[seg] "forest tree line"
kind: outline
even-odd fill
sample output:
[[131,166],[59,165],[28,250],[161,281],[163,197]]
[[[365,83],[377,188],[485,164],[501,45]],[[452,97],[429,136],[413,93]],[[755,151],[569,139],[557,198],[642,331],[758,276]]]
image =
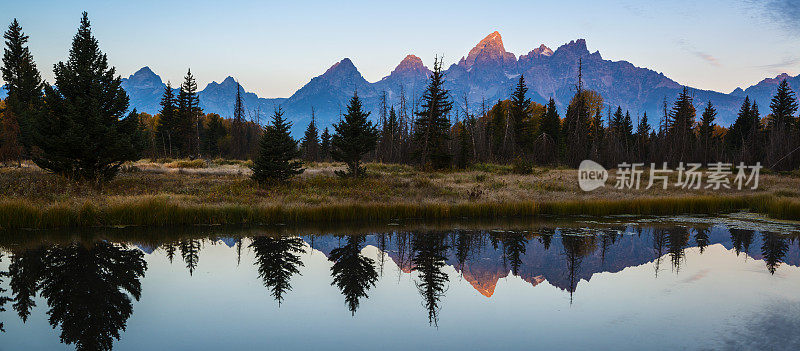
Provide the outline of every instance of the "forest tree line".
[[[409,107],[401,90],[398,106],[386,103],[385,92],[382,96],[378,120],[379,138],[376,149],[368,155],[373,161],[407,163],[436,168],[464,168],[473,163],[511,163],[523,170],[534,165],[543,165],[576,167],[582,160],[592,159],[610,168],[623,162],[668,163],[689,162],[702,163],[721,162],[754,164],[759,162],[766,167],[777,170],[793,170],[800,166],[800,124],[796,115],[798,109],[797,97],[785,80],[780,83],[766,114],[762,115],[758,105],[745,96],[734,124],[727,128],[716,123],[717,111],[712,101],[704,102],[699,110],[689,89],[685,87],[671,104],[664,98],[663,113],[654,121],[645,113],[634,118],[629,111],[607,105],[600,94],[583,86],[579,67],[575,93],[562,118],[552,97],[546,106],[529,100],[524,76],[520,76],[517,86],[509,98],[488,106],[484,100],[477,111],[470,111],[470,103],[465,96],[459,105],[444,88],[440,70],[435,68],[421,104]],[[307,160],[328,160],[326,140],[317,138],[317,128],[312,121],[300,144]]]
[[[506,99],[488,106],[484,100],[477,111],[470,111],[470,103],[466,97],[459,103],[444,88],[444,79],[437,60],[426,91],[419,104],[409,105],[402,89],[397,106],[386,102],[386,92],[382,93],[377,126],[377,146],[365,157],[370,160],[389,163],[405,163],[430,168],[465,168],[474,163],[512,163],[521,173],[535,165],[576,167],[582,160],[591,159],[611,169],[622,162],[669,163],[689,162],[706,164],[718,162],[754,164],[758,162],[771,169],[784,171],[797,169],[800,163],[800,127],[797,98],[785,79],[780,83],[766,114],[762,115],[758,105],[745,96],[734,124],[727,128],[716,123],[717,113],[712,101],[704,102],[699,112],[689,88],[684,88],[671,104],[665,96],[662,113],[655,122],[645,113],[634,119],[629,111],[607,105],[600,94],[583,86],[580,65],[577,74],[576,91],[562,118],[552,97],[545,106],[527,99],[527,89],[524,76],[520,76],[514,92]],[[327,128],[320,137],[313,118],[300,142],[304,159],[314,161],[331,160]]]
[[100,181],[112,178],[123,163],[141,158],[207,158],[254,159],[254,171],[267,170],[258,181],[285,180],[302,171],[302,161],[339,161],[348,165],[342,175],[363,176],[363,161],[412,164],[424,169],[465,168],[474,163],[513,163],[518,172],[530,171],[534,165],[576,167],[583,159],[591,159],[611,168],[622,162],[701,162],[759,163],[775,170],[796,170],[800,162],[800,128],[797,97],[785,80],[781,82],[764,116],[756,103],[745,97],[735,122],[728,129],[717,124],[713,101],[704,102],[699,112],[689,88],[685,88],[671,104],[665,97],[661,116],[636,115],[635,121],[630,112],[607,105],[599,93],[584,87],[579,63],[574,94],[562,117],[553,98],[545,105],[530,101],[524,75],[520,76],[514,92],[506,99],[492,104],[482,101],[479,109],[470,109],[475,103],[450,95],[438,57],[421,100],[409,103],[401,86],[399,101],[391,104],[383,91],[374,123],[355,93],[337,124],[320,131],[314,114],[301,140],[294,140],[289,134],[291,124],[278,106],[270,123],[262,127],[258,110],[248,120],[239,84],[230,120],[213,113],[206,114],[200,109],[196,81],[189,69],[176,94],[169,82],[164,91],[158,115],[129,112],[129,100],[114,69],[110,67],[91,31],[88,15],[84,13],[67,61],[54,65],[55,85],[44,83],[26,43],[28,39],[15,19],[6,32],[2,72],[9,94],[0,107],[0,161],[6,162],[30,158],[40,167],[70,177]]

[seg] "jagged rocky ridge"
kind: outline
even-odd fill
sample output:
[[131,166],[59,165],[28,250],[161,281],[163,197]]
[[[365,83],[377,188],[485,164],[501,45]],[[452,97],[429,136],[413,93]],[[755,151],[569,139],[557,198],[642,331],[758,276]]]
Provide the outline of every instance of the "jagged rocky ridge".
[[[585,87],[600,92],[608,106],[621,106],[636,116],[646,112],[654,125],[662,114],[662,104],[665,97],[672,102],[683,86],[661,73],[635,66],[627,61],[604,60],[599,52],[590,53],[585,40],[579,39],[563,45],[554,51],[544,45],[516,58],[514,54],[506,51],[499,33],[495,31],[482,40],[455,64],[446,69],[447,87],[461,107],[465,94],[474,112],[484,99],[489,106],[498,100],[508,98],[520,74],[525,74],[531,100],[544,104],[551,96],[555,99],[562,115],[565,107],[574,94],[579,60],[583,60],[583,75]],[[389,75],[374,83],[367,82],[349,58],[339,61],[287,98],[261,98],[252,93],[245,93],[245,104],[250,114],[259,109],[265,119],[277,105],[282,106],[290,120],[294,122],[293,134],[298,137],[310,119],[311,107],[315,108],[321,126],[327,126],[336,121],[355,90],[362,97],[368,110],[377,111],[381,92],[385,90],[390,103],[397,104],[402,86],[409,102],[413,104],[422,94],[430,71],[417,56],[407,55]],[[793,77],[784,74],[774,78],[766,79],[746,89],[739,88],[728,94],[708,90],[692,89],[698,109],[708,101],[712,100],[719,110],[718,122],[723,125],[731,124],[744,97],[748,95],[765,110],[781,79],[787,78],[794,91],[800,89],[800,75]],[[131,99],[131,107],[152,114],[156,113],[165,84],[158,75],[145,66],[122,82]],[[230,117],[238,83],[230,76],[220,83],[212,82],[200,92],[200,106],[206,111]]]

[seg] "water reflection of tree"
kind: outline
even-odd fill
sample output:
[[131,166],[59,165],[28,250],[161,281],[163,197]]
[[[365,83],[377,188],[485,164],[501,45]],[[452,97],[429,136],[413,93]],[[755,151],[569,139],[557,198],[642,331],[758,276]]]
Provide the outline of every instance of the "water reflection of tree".
[[187,240],[181,240],[178,245],[181,256],[184,261],[189,272],[191,277],[195,269],[196,269],[199,262],[199,252],[201,249],[201,241],[194,239],[189,239]]
[[461,232],[457,230],[451,234],[451,245],[454,249],[454,255],[456,259],[456,270],[463,273],[466,263],[472,255],[473,239],[474,235],[469,232]]
[[163,243],[162,247],[165,252],[166,256],[168,259],[170,263],[172,263],[174,259],[176,253],[177,247],[175,243],[173,242],[168,242],[164,244]]
[[709,244],[709,238],[710,228],[706,227],[699,227],[695,229],[695,241],[698,247],[701,254],[704,253],[705,249]]
[[304,244],[301,238],[297,237],[290,238],[286,237],[273,238],[266,236],[260,236],[252,239],[252,243],[248,246],[253,249],[255,257],[255,263],[258,268],[259,277],[262,279],[264,286],[270,289],[272,295],[279,304],[282,302],[284,293],[291,290],[290,280],[293,275],[299,273],[299,268],[304,265],[299,255],[305,253]]
[[[4,278],[8,276],[8,272],[0,271],[0,312],[6,312],[5,304],[12,300],[6,295],[7,289],[3,288]],[[0,332],[4,332],[4,326],[2,321],[0,321]],[[3,256],[4,258],[3,252],[0,252],[0,266],[3,262]]]
[[409,233],[405,232],[401,232],[396,235],[398,255],[398,282],[402,276],[404,267],[408,267],[408,258],[409,237]]
[[237,267],[240,265],[241,261],[243,241],[244,240],[240,237],[239,236],[236,240],[236,244],[237,262]]
[[370,288],[375,286],[378,279],[378,274],[376,270],[374,260],[364,256],[360,253],[361,249],[361,245],[365,239],[363,236],[355,235],[348,235],[345,245],[332,250],[329,259],[334,263],[331,269],[333,280],[332,284],[338,287],[344,296],[346,303],[353,316],[359,306],[359,299],[368,297],[367,293]]
[[577,287],[578,277],[583,258],[596,250],[595,235],[562,235],[563,254],[565,255],[566,259],[568,279],[569,283],[568,290],[570,294],[570,303],[572,303],[573,294]]
[[46,298],[50,307],[48,313],[51,326],[62,325],[61,341],[68,344],[75,343],[78,350],[110,350],[114,339],[119,339],[121,330],[125,329],[126,322],[132,313],[132,303],[129,295],[138,300],[141,294],[141,284],[139,279],[143,277],[147,266],[140,251],[114,245],[107,242],[98,242],[89,248],[80,244],[52,248],[45,256],[45,268],[41,285],[42,296]]
[[549,228],[544,228],[539,231],[539,235],[538,238],[540,242],[541,243],[542,243],[545,250],[549,250],[551,244],[552,238],[553,237],[555,233],[555,229]]
[[609,230],[600,230],[601,250],[601,267],[605,267],[605,259],[608,248],[615,244],[618,236],[618,231],[613,228]]
[[690,235],[687,229],[682,227],[678,227],[668,230],[668,252],[670,256],[672,266],[675,272],[679,272],[680,266],[685,260],[685,249],[688,245]]
[[379,274],[382,278],[383,274],[387,244],[391,239],[390,234],[382,233],[376,234],[378,241],[378,248]]
[[788,239],[782,235],[773,233],[762,233],[762,254],[768,270],[773,275],[783,261],[784,257],[787,253],[789,249]]
[[10,285],[14,299],[13,307],[23,322],[27,321],[32,309],[36,304],[34,299],[39,289],[39,281],[45,269],[44,263],[45,247],[40,247],[13,253],[11,257],[11,262],[9,266]]
[[749,254],[749,250],[753,240],[754,232],[751,230],[747,230],[731,228],[729,229],[734,248],[737,256],[741,253]]
[[653,248],[656,258],[654,262],[655,276],[657,277],[660,270],[660,265],[662,258],[664,255],[664,249],[667,245],[669,241],[667,232],[662,229],[652,229],[653,243]]
[[440,300],[444,297],[449,279],[448,275],[442,270],[445,264],[448,247],[445,242],[444,236],[426,233],[414,235],[412,239],[412,247],[415,254],[412,260],[414,266],[413,271],[419,272],[418,281],[414,283],[423,299],[423,303],[428,312],[429,322],[431,325],[438,326],[438,314],[440,307]]
[[501,240],[503,244],[505,259],[511,266],[511,271],[513,275],[519,275],[519,269],[522,265],[522,261],[521,257],[526,253],[527,239],[523,233],[519,232],[509,232],[502,236]]
[[54,328],[61,326],[60,342],[75,345],[78,350],[112,350],[114,338],[118,340],[133,310],[131,298],[139,300],[141,292],[141,280],[147,267],[141,251],[105,242],[98,242],[87,245],[77,243],[61,246],[45,247],[15,254],[10,269],[12,291],[16,294],[14,307],[22,319],[26,320],[33,305],[33,299],[39,290],[48,304],[49,323]]

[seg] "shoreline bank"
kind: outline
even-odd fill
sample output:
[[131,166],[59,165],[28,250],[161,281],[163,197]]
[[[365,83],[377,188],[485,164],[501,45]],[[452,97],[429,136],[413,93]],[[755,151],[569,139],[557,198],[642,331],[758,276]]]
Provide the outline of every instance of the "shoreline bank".
[[589,192],[580,191],[576,170],[556,168],[534,168],[530,174],[514,174],[512,166],[489,164],[475,165],[469,169],[434,172],[424,172],[407,165],[367,163],[368,176],[363,179],[347,179],[336,177],[335,172],[342,165],[327,163],[308,164],[305,172],[287,184],[271,187],[260,187],[246,175],[247,166],[242,164],[226,164],[190,171],[179,168],[171,172],[171,165],[140,161],[126,166],[124,172],[100,188],[84,183],[73,182],[32,166],[20,168],[0,168],[0,229],[111,226],[135,226],[273,224],[391,221],[402,219],[440,220],[453,219],[535,218],[539,216],[568,216],[717,214],[747,210],[779,219],[800,220],[800,176],[763,174],[759,190],[656,189],[626,190],[608,186]]
[[504,203],[485,202],[448,204],[376,203],[365,203],[318,205],[264,206],[240,204],[189,204],[176,201],[164,196],[158,196],[102,203],[86,202],[82,204],[58,203],[45,206],[21,200],[0,200],[0,229],[47,229],[89,227],[131,226],[212,225],[275,225],[279,224],[394,221],[406,219],[428,220],[459,219],[533,218],[545,216],[672,215],[713,215],[746,210],[782,220],[800,220],[800,201],[766,195],[744,195],[740,196],[702,196],[668,197],[610,200],[601,199],[589,200]]

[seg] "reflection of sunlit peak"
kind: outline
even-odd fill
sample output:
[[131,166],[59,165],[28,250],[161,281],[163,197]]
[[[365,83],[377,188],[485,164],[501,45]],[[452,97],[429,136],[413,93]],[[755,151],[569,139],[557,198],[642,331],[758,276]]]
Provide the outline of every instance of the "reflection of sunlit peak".
[[494,273],[479,269],[474,272],[471,270],[469,266],[465,266],[461,272],[465,280],[469,282],[472,287],[485,297],[491,297],[494,293],[497,284],[500,278],[508,277],[508,272],[494,272]]
[[522,279],[529,283],[534,287],[543,282],[546,280],[544,276],[543,275],[540,275],[536,276],[524,278]]

